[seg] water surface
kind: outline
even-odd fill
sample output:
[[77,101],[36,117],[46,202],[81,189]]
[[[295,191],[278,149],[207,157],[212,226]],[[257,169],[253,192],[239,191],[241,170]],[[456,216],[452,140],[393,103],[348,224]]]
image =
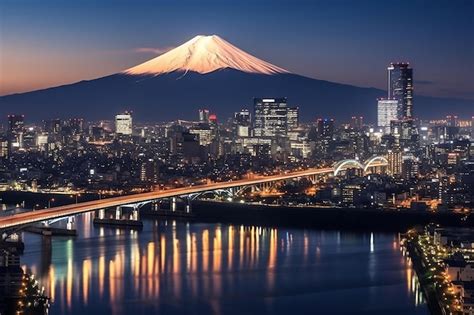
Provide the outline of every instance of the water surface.
[[53,300],[50,314],[163,314],[411,314],[429,314],[414,272],[400,251],[397,234],[369,233],[328,230],[309,230],[221,224],[189,223],[170,220],[147,220],[141,232],[107,227],[93,227],[91,213],[77,218],[78,237],[74,239],[56,237],[52,239],[25,233],[25,253],[21,260],[24,267],[35,274]]

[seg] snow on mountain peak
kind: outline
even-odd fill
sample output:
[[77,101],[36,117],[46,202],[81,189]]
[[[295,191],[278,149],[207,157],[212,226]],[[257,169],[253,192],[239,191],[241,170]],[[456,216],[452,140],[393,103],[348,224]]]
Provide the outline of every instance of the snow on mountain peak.
[[178,71],[191,71],[203,74],[226,68],[230,68],[249,73],[267,74],[268,75],[280,73],[289,73],[289,71],[271,64],[255,57],[238,48],[216,35],[208,36],[198,35],[185,43],[155,58],[134,67],[128,69],[122,72],[129,74],[138,75],[145,74],[158,75]]

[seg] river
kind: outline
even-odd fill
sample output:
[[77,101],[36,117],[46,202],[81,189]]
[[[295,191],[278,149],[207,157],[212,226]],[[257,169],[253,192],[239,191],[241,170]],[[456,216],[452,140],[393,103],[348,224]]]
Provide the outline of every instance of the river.
[[93,227],[91,213],[76,217],[78,235],[75,239],[58,237],[51,238],[25,233],[25,252],[21,259],[23,268],[34,274],[53,301],[50,314],[113,314],[117,315],[166,314],[398,314],[429,314],[415,274],[406,258],[400,253],[397,233],[355,232],[341,230],[299,229],[175,221],[171,220],[145,220],[143,231],[137,231],[106,227]]

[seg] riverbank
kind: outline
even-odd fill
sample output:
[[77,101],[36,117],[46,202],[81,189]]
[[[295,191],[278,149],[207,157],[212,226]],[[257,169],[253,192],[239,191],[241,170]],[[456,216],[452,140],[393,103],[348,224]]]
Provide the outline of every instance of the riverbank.
[[435,284],[429,272],[423,262],[423,253],[420,247],[416,243],[417,238],[407,238],[404,244],[408,257],[410,257],[412,264],[412,266],[416,273],[425,297],[426,298],[428,307],[432,315],[445,315],[444,309],[440,302],[435,289]]
[[423,226],[430,223],[437,223],[446,226],[472,226],[474,222],[470,217],[464,219],[465,215],[447,212],[436,213],[423,211],[403,210],[396,211],[388,210],[348,208],[326,208],[306,206],[281,206],[211,201],[198,200],[193,202],[193,212],[199,221],[252,224],[301,227],[306,228],[330,228],[335,229],[344,228],[365,230],[396,231],[403,232],[417,225]]

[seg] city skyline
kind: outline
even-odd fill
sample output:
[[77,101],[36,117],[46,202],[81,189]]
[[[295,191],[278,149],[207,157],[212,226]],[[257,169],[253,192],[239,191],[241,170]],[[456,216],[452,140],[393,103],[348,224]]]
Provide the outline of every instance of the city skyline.
[[[125,2],[117,6],[105,1],[91,12],[93,3],[85,2],[79,6],[62,4],[55,1],[40,4],[30,3],[27,8],[9,0],[1,5],[2,26],[1,31],[2,53],[0,57],[1,83],[0,95],[22,92],[90,79],[121,71],[175,47],[185,39],[201,34],[217,34],[236,43],[246,50],[292,72],[314,78],[367,87],[387,88],[382,82],[383,74],[375,70],[386,66],[391,62],[409,62],[417,69],[415,81],[417,95],[427,95],[473,99],[474,93],[467,79],[474,66],[472,59],[474,45],[469,35],[474,27],[468,13],[472,11],[472,1],[401,2],[397,5],[381,4],[374,1],[364,1],[357,6],[343,1],[331,6],[321,2],[313,4],[302,2],[299,7],[288,10],[289,2],[279,1],[268,12],[264,0],[253,5],[245,1],[239,4],[207,2],[200,8],[185,2],[184,7],[215,18],[197,20],[192,15],[170,4],[163,4],[164,11],[147,10],[152,4],[144,0],[134,9],[126,8],[130,21],[144,20],[138,23],[122,23],[118,17],[126,10]],[[417,22],[408,19],[395,31],[395,22],[380,19],[387,12],[417,16]],[[262,16],[263,11],[268,18],[291,20],[293,25],[275,23],[269,27],[257,19],[249,26],[246,22],[254,16]],[[89,11],[91,23],[82,26],[80,16]],[[189,25],[178,25],[169,20],[178,15]],[[233,18],[224,20],[219,15],[230,10],[234,12]],[[362,24],[357,13],[366,10],[365,20]],[[33,29],[42,33],[39,39],[31,36]],[[47,22],[41,19],[46,9],[50,17]],[[252,36],[243,36],[251,26]],[[281,36],[272,35],[281,30]],[[165,32],[163,27],[173,26]],[[152,27],[155,22],[161,27]],[[412,10],[401,10],[404,6]],[[406,44],[399,47],[402,40]]]
[[228,315],[347,314],[468,315],[474,311],[474,87],[472,83],[474,47],[474,0],[238,0],[100,0],[66,1],[3,0],[0,5],[0,314],[58,315],[224,314]]

